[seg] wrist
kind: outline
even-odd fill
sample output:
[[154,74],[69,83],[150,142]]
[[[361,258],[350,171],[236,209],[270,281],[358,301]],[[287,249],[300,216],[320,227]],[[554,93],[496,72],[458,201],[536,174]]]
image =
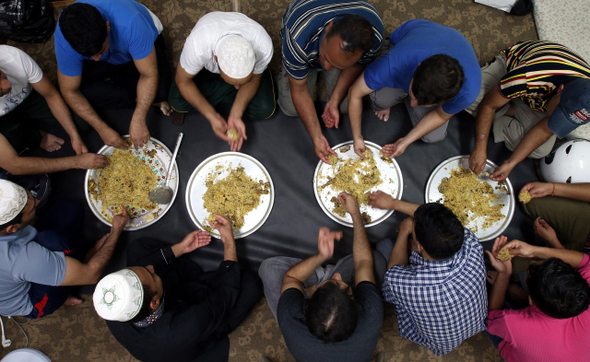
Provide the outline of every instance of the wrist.
[[173,253],[176,258],[177,258],[185,254],[182,246],[181,243],[177,243],[171,247]]

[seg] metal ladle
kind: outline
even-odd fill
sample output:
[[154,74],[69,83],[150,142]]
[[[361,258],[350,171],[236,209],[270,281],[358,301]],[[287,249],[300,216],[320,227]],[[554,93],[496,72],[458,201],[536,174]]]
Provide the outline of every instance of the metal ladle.
[[156,186],[149,194],[150,201],[160,204],[166,204],[170,203],[172,199],[174,194],[172,189],[168,186],[170,179],[172,168],[178,152],[184,133],[180,132],[177,139],[175,149],[169,163],[167,171],[167,176],[165,184]]

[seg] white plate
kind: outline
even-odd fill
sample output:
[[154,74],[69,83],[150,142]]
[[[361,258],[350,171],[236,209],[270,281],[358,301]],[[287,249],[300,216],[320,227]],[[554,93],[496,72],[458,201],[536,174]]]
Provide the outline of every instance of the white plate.
[[[261,195],[260,202],[257,208],[248,213],[244,218],[244,224],[240,230],[234,230],[234,238],[242,238],[251,234],[260,228],[264,223],[270,214],[274,203],[275,192],[273,183],[269,173],[261,163],[253,157],[249,155],[237,152],[224,152],[212,156],[203,161],[193,172],[189,180],[186,190],[186,204],[188,212],[192,220],[200,229],[205,230],[205,225],[209,226],[207,219],[211,213],[205,209],[204,204],[203,196],[207,190],[206,181],[210,173],[216,171],[217,166],[221,166],[225,169],[215,178],[218,180],[225,178],[229,173],[225,170],[228,166],[236,167],[241,165],[244,169],[246,174],[254,180],[266,182],[270,182],[270,193]],[[214,229],[209,233],[215,237],[220,238],[218,230]]]
[[[166,169],[173,154],[161,141],[151,137],[145,146],[137,150],[132,147],[128,151],[151,167],[157,177],[158,183],[163,185],[168,174]],[[169,186],[173,191],[173,196],[170,204],[158,204],[156,208],[152,210],[134,210],[128,223],[124,229],[128,231],[140,230],[156,222],[167,212],[174,202],[178,189],[178,168],[176,162],[174,162],[170,176]],[[97,170],[88,170],[85,177],[84,186],[86,198],[91,210],[98,219],[107,225],[113,226],[102,213],[102,202],[89,195],[88,184],[90,178],[97,180]],[[108,156],[111,155],[115,148],[110,146],[104,145],[97,153]],[[152,157],[147,154],[150,150],[156,150],[156,154]],[[110,208],[106,210],[112,217],[112,212]],[[128,134],[122,138],[129,138]]]
[[[478,179],[488,182],[494,189],[496,194],[501,197],[498,203],[505,203],[501,211],[505,218],[496,222],[490,227],[486,229],[482,229],[483,217],[478,217],[465,227],[471,230],[477,224],[478,231],[475,234],[481,242],[491,240],[501,235],[511,222],[515,208],[515,199],[513,189],[510,180],[505,178],[506,184],[507,192],[496,190],[499,182],[488,179],[490,178],[482,175]],[[436,202],[442,203],[443,195],[439,192],[438,188],[443,178],[449,177],[452,170],[461,166],[467,170],[469,167],[469,155],[460,155],[448,159],[439,164],[431,174],[427,182],[425,193],[425,203]],[[487,159],[484,170],[490,174],[497,168],[496,164]]]
[[[313,187],[317,202],[322,209],[331,219],[344,226],[353,227],[352,217],[348,213],[343,217],[332,212],[333,204],[330,200],[335,196],[337,197],[339,192],[328,186],[318,191],[318,188],[328,182],[329,177],[334,175],[333,167],[320,160],[315,171],[313,181]],[[401,199],[403,191],[403,179],[401,171],[395,159],[391,159],[390,163],[384,161],[379,154],[381,147],[373,142],[365,141],[366,148],[372,151],[383,182],[368,191],[373,192],[379,190],[390,195],[396,199]],[[360,205],[360,212],[366,212],[371,218],[371,223],[365,225],[365,227],[370,227],[379,224],[393,214],[393,210],[386,210],[378,209],[368,206]],[[346,160],[360,158],[354,151],[353,141],[348,141],[332,147],[340,159]],[[350,149],[345,152],[340,152],[341,148],[350,146]]]

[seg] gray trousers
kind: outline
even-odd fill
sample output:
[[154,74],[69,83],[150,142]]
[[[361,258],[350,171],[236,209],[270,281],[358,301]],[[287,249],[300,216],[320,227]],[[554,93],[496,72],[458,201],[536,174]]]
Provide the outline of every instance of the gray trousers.
[[[495,143],[504,142],[506,147],[513,152],[529,130],[533,128],[538,122],[546,116],[546,113],[531,109],[523,100],[519,98],[513,99],[503,107],[497,110],[495,114],[492,129]],[[475,117],[477,113],[477,108],[489,90],[496,86],[507,72],[507,61],[504,54],[498,54],[493,62],[487,64],[482,67],[482,87],[476,101],[465,110],[467,112]],[[531,153],[528,157],[537,159],[547,156],[551,151],[556,140],[556,135],[553,134],[548,140]],[[514,110],[514,118],[504,114],[509,110],[511,105]]]
[[[410,98],[406,92],[401,89],[385,87],[380,90],[371,93],[372,107],[374,111],[378,111],[390,108],[404,101],[404,103],[408,112],[413,126],[415,127],[422,119],[428,113],[437,107],[424,107],[420,106],[412,107]],[[447,130],[449,120],[442,125],[421,138],[423,142],[430,143],[438,142],[446,138]]]
[[[291,257],[278,256],[269,258],[263,261],[259,269],[258,273],[263,283],[265,296],[268,304],[276,320],[278,304],[280,298],[284,275],[291,268],[304,260]],[[335,273],[340,273],[343,281],[350,285],[354,285],[355,270],[354,267],[353,255],[351,254],[342,258],[334,265],[328,265],[324,268],[320,266],[312,274],[303,284],[304,289],[323,282],[332,278]],[[376,282],[378,287],[382,284],[387,265],[385,260],[379,252],[373,251],[374,261],[374,270]]]
[[[278,104],[285,115],[292,117],[297,117],[298,113],[293,102],[290,88],[289,77],[282,65],[277,76],[278,96]],[[316,86],[318,75],[321,76],[323,84],[325,85],[328,99],[330,98],[338,79],[340,73],[339,69],[334,68],[328,71],[311,69],[310,67],[307,79],[308,87],[312,100],[316,100]],[[344,114],[348,114],[348,97],[345,97],[339,107],[340,113]]]

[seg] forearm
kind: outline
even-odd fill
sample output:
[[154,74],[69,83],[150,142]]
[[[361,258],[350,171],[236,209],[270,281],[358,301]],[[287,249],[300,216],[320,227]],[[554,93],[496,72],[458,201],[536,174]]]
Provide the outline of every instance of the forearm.
[[102,130],[110,128],[98,115],[90,104],[87,99],[79,90],[63,90],[62,88],[63,97],[66,102],[75,113],[83,119],[90,125],[100,134]]
[[509,283],[510,278],[510,274],[506,273],[498,273],[496,280],[495,280],[490,293],[488,301],[488,310],[498,310],[503,309],[506,293]]
[[232,237],[222,238],[222,240],[224,247],[224,261],[231,261],[238,262],[237,252],[234,238],[231,236]]
[[362,115],[363,109],[362,100],[362,96],[358,93],[352,90],[349,94],[348,106],[349,116],[352,134],[354,140],[359,139],[363,139],[362,134]]
[[443,112],[441,106],[439,106],[426,114],[418,123],[404,138],[407,144],[411,144],[444,124],[445,122],[449,120],[452,115],[449,115]]
[[304,87],[296,87],[298,88],[291,87],[291,92],[294,105],[304,125],[312,140],[322,135],[321,127],[315,110],[315,106],[306,84]]
[[525,159],[537,148],[549,139],[553,133],[547,126],[548,116],[537,123],[532,129],[527,132],[507,161],[514,166]]
[[177,77],[176,81],[180,91],[183,98],[203,115],[210,122],[215,117],[216,111],[202,94],[192,79],[185,81],[180,81]]
[[409,265],[408,243],[409,233],[400,231],[398,234],[396,242],[394,247],[391,252],[387,268],[389,269],[395,265]]
[[390,209],[401,212],[409,216],[414,217],[414,214],[417,209],[417,208],[421,205],[408,202],[402,200],[398,200],[394,199],[391,204],[391,205]]
[[358,273],[360,270],[365,269],[372,271],[374,262],[373,254],[368,240],[362,217],[359,211],[351,215],[353,220],[353,258],[356,272]]
[[148,75],[140,74],[140,76],[137,85],[137,101],[135,109],[132,118],[132,122],[141,122],[145,123],[146,118],[149,110],[154,100],[157,91],[158,83],[158,74],[156,69],[156,73]]
[[241,119],[246,108],[257,92],[260,84],[262,74],[254,74],[250,82],[240,87],[238,91],[231,110],[230,114],[236,117]]
[[113,254],[122,230],[115,230],[111,229],[111,231],[106,239],[103,244],[96,252],[86,263],[87,270],[86,277],[91,280],[91,284],[98,282],[99,279],[106,266]]
[[475,133],[475,149],[487,150],[487,145],[496,109],[486,105],[482,103],[480,104],[476,118]]
[[554,257],[560,259],[575,268],[579,266],[583,259],[584,254],[578,251],[571,250],[558,248],[553,248],[533,246],[533,257],[544,259],[548,259]]
[[327,258],[322,257],[318,253],[308,258],[297,264],[287,271],[284,278],[290,278],[296,280],[299,284],[303,284],[305,280],[311,276],[317,268],[327,261]]
[[80,168],[78,160],[81,159],[77,156],[75,156],[56,158],[22,157],[15,154],[11,156],[5,157],[0,161],[0,167],[15,175],[20,175],[37,174],[58,172],[75,168]]
[[578,200],[588,202],[590,202],[590,183],[566,184],[568,183],[554,183],[555,189],[552,195],[556,196]]
[[79,134],[73,121],[72,116],[70,110],[63,99],[55,89],[55,93],[51,95],[46,98],[47,103],[53,115],[58,121],[62,127],[66,132],[69,136],[71,140],[75,139],[80,138]]

